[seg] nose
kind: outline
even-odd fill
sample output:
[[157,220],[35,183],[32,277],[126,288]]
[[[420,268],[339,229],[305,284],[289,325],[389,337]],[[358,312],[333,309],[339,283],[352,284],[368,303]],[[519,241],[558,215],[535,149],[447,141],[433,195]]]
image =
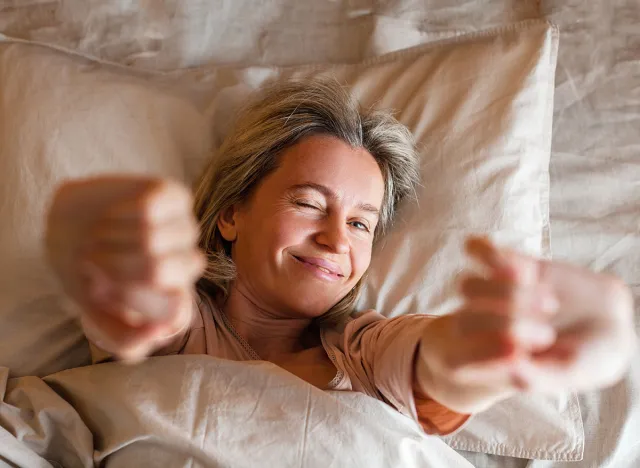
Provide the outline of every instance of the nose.
[[346,222],[334,219],[327,219],[319,231],[316,236],[316,242],[324,247],[333,253],[340,254],[345,254],[349,252],[350,246]]

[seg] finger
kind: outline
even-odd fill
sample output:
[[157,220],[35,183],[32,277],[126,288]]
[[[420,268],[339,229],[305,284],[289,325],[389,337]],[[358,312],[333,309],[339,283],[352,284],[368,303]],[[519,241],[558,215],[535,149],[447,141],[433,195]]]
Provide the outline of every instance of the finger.
[[193,205],[191,193],[187,188],[175,182],[164,180],[155,180],[149,184],[134,197],[130,197],[108,209],[104,217],[105,222],[127,220],[133,223],[138,223],[142,226],[155,226],[171,220],[181,218],[193,212]]
[[[164,324],[172,333],[185,327],[187,323],[191,322],[193,313],[192,294],[191,290],[162,294],[151,291],[135,291],[128,298],[128,306],[130,310],[134,310],[142,316],[146,321]],[[162,306],[168,307],[163,311]]]
[[138,327],[131,327],[117,318],[112,314],[103,310],[89,309],[81,316],[83,329],[88,339],[102,349],[121,358],[139,356],[143,350],[150,351],[156,339],[167,334],[167,327],[162,324],[149,324]]
[[146,177],[126,176],[101,176],[97,177],[82,178],[64,181],[56,190],[52,206],[55,210],[57,216],[76,219],[80,216],[85,216],[100,213],[103,209],[116,200],[128,198],[136,196],[145,190],[157,184],[157,180]]
[[536,285],[532,287],[524,287],[500,280],[483,278],[475,275],[466,275],[460,282],[460,292],[467,301],[495,301],[496,309],[483,309],[487,310],[493,310],[498,313],[507,314],[518,314],[551,316],[558,312],[559,301],[549,292],[549,288],[545,285]]
[[552,345],[556,338],[556,332],[551,325],[534,317],[515,317],[506,313],[495,313],[501,307],[500,303],[505,301],[477,301],[472,304],[467,304],[465,309],[458,313],[456,323],[461,339],[472,339],[480,334],[493,333],[505,334],[520,348],[529,352],[545,349]]
[[132,254],[128,252],[106,250],[94,251],[87,256],[87,261],[98,267],[113,281],[117,283],[127,283],[131,282],[153,286],[159,289],[171,289],[193,284],[200,276],[204,268],[204,257],[201,252],[195,249],[190,249],[180,252],[175,252],[159,257],[152,257],[141,254]]
[[540,273],[540,261],[532,257],[518,253],[510,249],[502,248],[497,248],[487,237],[469,237],[465,244],[465,250],[470,256],[491,270],[492,276],[527,286],[533,285],[539,281]]
[[506,365],[516,357],[516,346],[514,342],[507,334],[499,333],[483,333],[463,341],[451,351],[450,355],[446,357],[443,363],[444,368],[450,372],[458,379],[465,381],[479,377],[485,377],[489,374],[494,375],[506,371]]
[[[529,391],[547,392],[555,392],[562,388],[576,391],[588,388],[584,386],[585,376],[584,372],[575,373],[579,368],[586,369],[591,368],[597,360],[581,352],[583,338],[581,334],[560,334],[555,343],[545,349],[535,351],[520,363],[514,372],[519,378],[525,389]],[[587,380],[592,382],[594,378],[599,378],[605,373],[601,368],[598,373],[596,366],[592,372],[587,372]],[[607,352],[606,348],[595,351],[600,355]]]
[[463,340],[468,339],[474,335],[490,332],[494,332],[507,331],[513,319],[505,314],[493,313],[490,308],[481,309],[473,307],[468,307],[466,306],[458,312],[452,315],[453,325],[458,336]]
[[189,294],[183,294],[183,299],[172,317],[162,321],[146,322],[139,326],[131,326],[118,318],[118,313],[105,309],[85,308],[82,317],[82,324],[87,338],[99,347],[121,359],[132,360],[138,360],[169,341],[179,333],[185,330],[192,323],[194,311]]
[[510,263],[493,244],[491,240],[483,236],[471,236],[465,240],[465,249],[466,253],[481,264],[490,269],[492,274],[500,277],[506,280],[515,279],[515,274]]
[[567,375],[567,370],[566,365],[556,362],[551,361],[543,363],[537,363],[529,359],[523,359],[515,365],[512,372],[512,376],[514,384],[519,390],[533,392],[552,393],[567,390],[567,382],[571,380],[572,376]]
[[565,366],[575,360],[577,354],[577,350],[575,345],[571,343],[560,342],[555,345],[547,349],[539,351],[533,354],[532,361],[536,364],[546,366],[550,365],[557,366]]
[[118,302],[122,309],[136,314],[141,321],[156,321],[169,320],[176,315],[182,302],[182,295],[181,291],[165,292],[143,287],[134,287],[132,288],[127,288],[119,298]]
[[508,281],[493,279],[488,279],[475,275],[467,275],[462,277],[459,284],[460,291],[464,297],[470,298],[477,297],[509,298],[513,294],[517,286],[513,283]]
[[144,324],[151,323],[169,322],[173,320],[179,311],[183,294],[178,291],[166,292],[143,287],[125,288],[114,288],[114,293],[104,299],[93,301],[91,305],[102,309],[129,325],[133,327],[139,327]]
[[144,253],[157,256],[166,254],[172,251],[184,250],[196,246],[199,235],[197,224],[191,219],[186,217],[182,219],[172,220],[154,227],[144,226],[136,221],[127,220],[118,222],[101,220],[92,230],[90,237],[92,241],[92,247],[98,249],[114,249],[136,253]]

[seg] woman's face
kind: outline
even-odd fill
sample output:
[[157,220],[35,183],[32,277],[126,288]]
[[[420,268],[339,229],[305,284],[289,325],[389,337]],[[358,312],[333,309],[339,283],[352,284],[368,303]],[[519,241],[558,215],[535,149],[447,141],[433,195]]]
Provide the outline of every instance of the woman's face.
[[233,242],[232,255],[238,274],[235,287],[255,305],[275,314],[298,317],[317,317],[324,313],[346,295],[356,284],[369,266],[375,229],[384,194],[384,181],[376,160],[363,148],[352,148],[337,138],[316,134],[303,139],[280,154],[279,167],[262,181],[248,201],[223,213],[218,225],[223,236]]

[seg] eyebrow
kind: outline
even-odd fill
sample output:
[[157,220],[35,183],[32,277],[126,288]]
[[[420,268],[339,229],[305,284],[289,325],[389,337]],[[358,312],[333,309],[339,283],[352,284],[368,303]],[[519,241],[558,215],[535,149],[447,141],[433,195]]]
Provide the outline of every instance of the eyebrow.
[[[337,194],[327,186],[320,184],[310,182],[306,182],[308,183],[297,184],[290,187],[290,191],[310,189],[321,193],[326,197],[334,200],[338,198]],[[356,207],[360,210],[368,212],[379,216],[379,209],[372,205],[368,203],[359,203]]]

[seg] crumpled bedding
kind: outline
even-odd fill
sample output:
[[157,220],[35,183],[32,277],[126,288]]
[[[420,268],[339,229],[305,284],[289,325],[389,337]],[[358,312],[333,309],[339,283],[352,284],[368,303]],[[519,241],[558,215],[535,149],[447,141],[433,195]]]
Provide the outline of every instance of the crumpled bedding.
[[[164,69],[215,63],[287,65],[310,62],[349,62],[463,32],[535,17],[546,17],[560,26],[561,37],[555,95],[554,134],[551,163],[551,205],[552,251],[555,258],[618,274],[630,284],[636,297],[640,296],[640,131],[640,4],[635,0],[594,0],[587,2],[560,0],[389,0],[384,2],[357,0],[310,2],[279,0],[258,3],[249,0],[219,1],[204,14],[200,9],[203,3],[196,0],[141,1],[137,3],[114,0],[77,0],[51,1],[15,0],[3,2],[0,8],[0,32],[12,36],[52,43],[138,68]],[[477,467],[640,467],[640,358],[626,379],[610,389],[580,396],[586,440],[584,461],[576,463],[525,460],[464,452],[464,456]],[[640,322],[640,300],[635,307]]]
[[191,355],[152,358],[137,366],[111,363],[68,370],[45,378],[27,377],[7,379],[8,369],[0,367],[0,466],[85,468],[94,466],[125,467],[159,466],[178,467],[340,467],[369,468],[393,466],[471,468],[470,464],[438,438],[426,436],[414,422],[380,401],[359,393],[321,391],[274,365],[263,362],[239,362]]

